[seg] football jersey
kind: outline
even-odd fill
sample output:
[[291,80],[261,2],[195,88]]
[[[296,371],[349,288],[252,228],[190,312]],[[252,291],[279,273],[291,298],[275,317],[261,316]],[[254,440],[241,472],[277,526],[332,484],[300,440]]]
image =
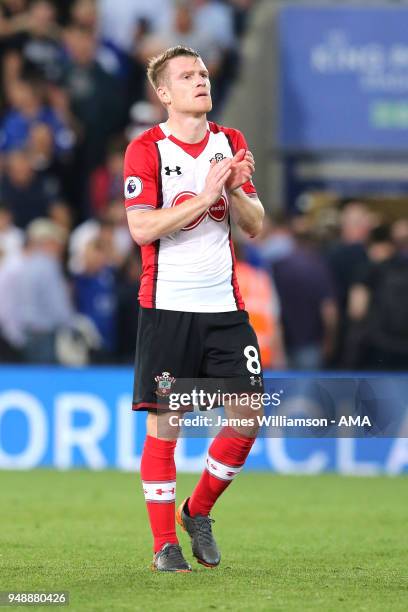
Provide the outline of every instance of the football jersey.
[[[231,235],[228,195],[224,189],[220,198],[204,213],[180,230],[141,247],[142,261],[142,274],[139,295],[140,304],[144,307],[189,312],[227,312],[244,308],[235,273],[235,259]],[[125,205],[127,210],[150,210],[175,206],[195,196],[203,191],[212,158],[219,161],[227,157],[233,157],[237,150],[248,147],[240,131],[209,122],[205,137],[201,142],[192,144],[181,142],[170,133],[167,125],[163,123],[146,131],[129,144],[125,157],[124,177]],[[248,195],[256,197],[256,192],[253,182],[249,181],[241,187]]]

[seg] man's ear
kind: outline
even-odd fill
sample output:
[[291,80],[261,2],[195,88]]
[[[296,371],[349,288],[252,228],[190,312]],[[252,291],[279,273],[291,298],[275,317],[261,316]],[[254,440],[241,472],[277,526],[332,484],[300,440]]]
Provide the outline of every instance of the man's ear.
[[157,88],[156,92],[161,103],[166,106],[170,104],[170,96],[168,90],[165,86],[162,85]]

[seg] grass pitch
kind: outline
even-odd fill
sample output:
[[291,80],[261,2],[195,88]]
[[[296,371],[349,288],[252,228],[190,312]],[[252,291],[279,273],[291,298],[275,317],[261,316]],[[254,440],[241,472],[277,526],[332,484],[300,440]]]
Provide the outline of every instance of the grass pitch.
[[[199,611],[203,610],[344,611],[395,611],[408,609],[408,482],[406,478],[357,478],[328,475],[311,477],[279,476],[263,473],[242,473],[218,502],[214,512],[216,537],[223,556],[220,568],[211,570],[193,562],[193,574],[159,574],[150,572],[151,539],[138,475],[113,472],[60,472],[40,470],[29,472],[0,472],[0,590],[50,591],[65,590],[70,591],[70,604],[66,609],[73,611]],[[197,479],[196,475],[179,475],[178,480],[178,502],[190,493]],[[181,531],[180,539],[186,558],[192,560],[188,537]]]

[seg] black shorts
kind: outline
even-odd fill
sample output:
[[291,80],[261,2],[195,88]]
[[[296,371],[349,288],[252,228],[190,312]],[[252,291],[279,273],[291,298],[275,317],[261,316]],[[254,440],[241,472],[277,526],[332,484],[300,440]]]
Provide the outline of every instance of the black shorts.
[[135,366],[133,410],[146,410],[164,407],[170,393],[174,391],[176,385],[191,379],[210,382],[216,379],[224,379],[227,390],[258,391],[263,390],[263,378],[259,347],[255,333],[249,322],[248,313],[243,310],[219,313],[197,313],[173,311],[141,307],[139,313]]

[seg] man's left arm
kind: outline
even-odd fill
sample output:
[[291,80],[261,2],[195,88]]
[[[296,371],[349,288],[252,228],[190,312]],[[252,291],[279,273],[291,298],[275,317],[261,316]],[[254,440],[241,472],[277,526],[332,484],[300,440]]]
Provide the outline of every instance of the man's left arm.
[[253,237],[260,233],[264,216],[264,208],[258,197],[247,195],[241,187],[229,192],[228,193],[232,216],[234,220],[241,229],[251,237]]
[[[256,236],[262,230],[262,223],[264,215],[264,209],[262,204],[257,196],[251,180],[253,174],[255,170],[255,162],[251,152],[242,148],[235,155],[233,159],[232,171],[226,185],[233,219],[245,233],[252,237]],[[253,193],[248,193],[249,188]]]

